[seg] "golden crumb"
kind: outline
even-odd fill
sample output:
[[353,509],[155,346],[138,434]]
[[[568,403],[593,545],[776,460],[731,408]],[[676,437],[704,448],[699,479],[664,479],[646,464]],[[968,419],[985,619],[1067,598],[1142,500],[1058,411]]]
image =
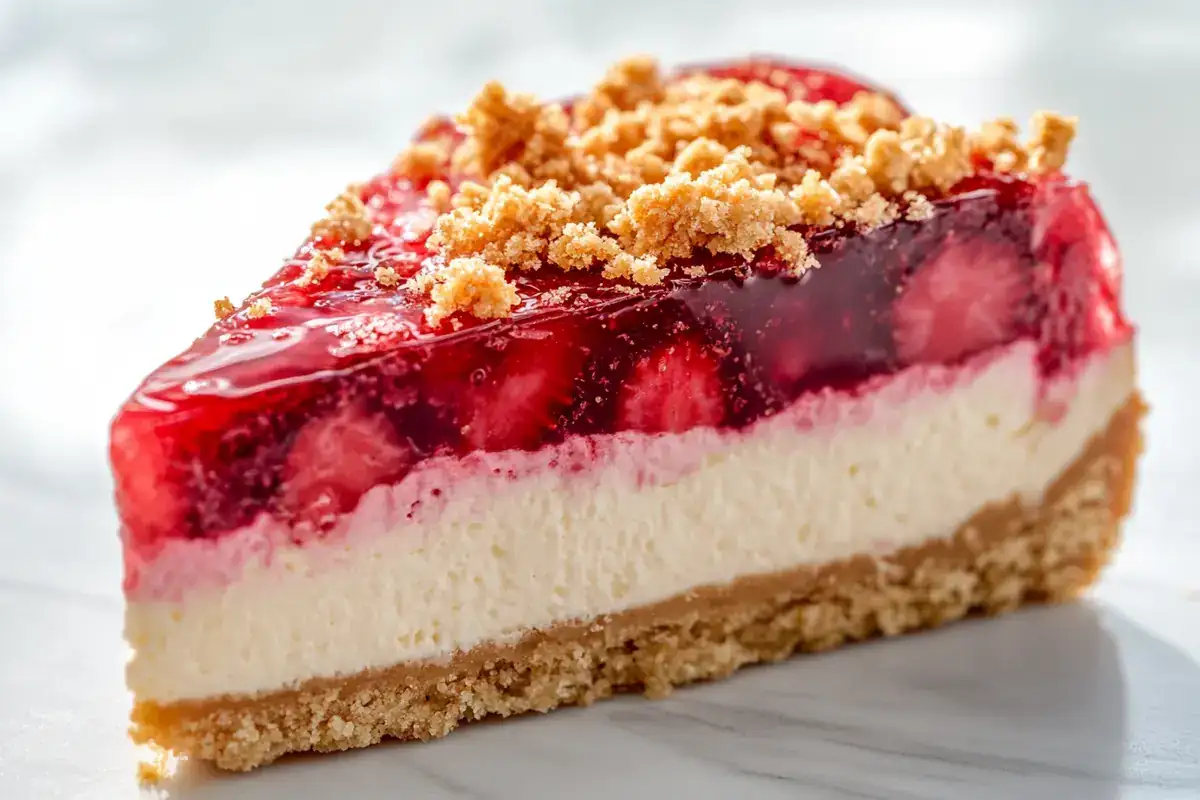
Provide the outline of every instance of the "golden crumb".
[[697,265],[690,265],[682,268],[682,272],[688,277],[693,278],[702,278],[707,274],[707,270],[701,265],[695,264]]
[[394,268],[385,265],[376,267],[373,274],[376,281],[380,286],[387,288],[397,287],[400,283],[400,277]]
[[1032,117],[1032,136],[1027,146],[1030,173],[1039,174],[1059,170],[1065,164],[1069,147],[1075,136],[1078,120],[1074,117],[1068,117],[1045,111],[1039,111]]
[[791,274],[798,277],[808,270],[820,266],[815,257],[810,253],[807,241],[799,232],[789,230],[780,233],[776,245],[777,253],[787,265],[787,271]]
[[998,172],[1008,172],[1022,169],[1026,166],[1027,154],[1017,138],[1019,130],[1017,125],[1011,118],[998,118],[984,123],[972,137],[972,147],[974,152],[991,161]]
[[272,313],[273,309],[272,301],[266,297],[260,297],[252,302],[248,307],[246,313],[247,317],[254,319],[262,318]]
[[934,189],[938,191],[945,191],[972,172],[970,157],[970,147],[964,128],[939,124],[928,118],[910,117],[901,124],[900,133],[903,147],[914,160],[909,183],[916,190]]
[[426,188],[426,200],[429,206],[439,213],[444,213],[448,211],[452,208],[452,192],[449,185],[445,181],[439,180],[431,180]]
[[214,300],[213,306],[215,315],[218,320],[222,320],[233,314],[236,310],[234,305],[227,296]]
[[458,258],[451,261],[443,268],[433,273],[429,291],[432,304],[425,313],[428,324],[435,326],[448,316],[458,311],[468,311],[479,319],[505,318],[520,301],[515,286],[506,280],[505,271],[478,258]]
[[367,215],[366,207],[355,187],[350,187],[326,206],[327,216],[312,225],[312,234],[314,238],[325,239],[338,242],[344,245],[358,245],[368,240],[372,232],[372,225]]
[[904,118],[904,113],[894,100],[883,94],[865,91],[859,91],[842,109],[843,118],[851,120],[869,134],[882,130],[897,130]]
[[143,787],[147,788],[156,786],[173,777],[177,772],[180,758],[163,747],[149,746],[140,750],[149,751],[146,758],[139,760],[136,767],[136,780]]
[[414,143],[401,152],[392,163],[392,173],[415,181],[428,180],[444,176],[449,165],[450,147],[446,141],[427,141]]
[[[1074,119],[1043,113],[1035,117],[1030,143],[1018,144],[1015,125],[1001,119],[973,133],[923,117],[907,117],[888,95],[862,91],[842,105],[826,100],[809,103],[778,88],[791,85],[762,64],[744,81],[694,73],[665,79],[653,59],[637,56],[615,65],[586,97],[574,102],[571,113],[489,82],[457,120],[467,137],[447,156],[455,174],[470,177],[453,190],[440,179],[450,138],[410,148],[398,160],[398,171],[432,178],[426,190],[426,206],[438,214],[427,244],[439,258],[427,273],[409,282],[409,288],[441,297],[432,318],[477,307],[490,317],[506,314],[517,302],[506,270],[599,270],[605,278],[655,286],[668,276],[672,260],[690,261],[698,250],[749,258],[770,247],[796,275],[817,265],[809,249],[807,228],[852,225],[867,231],[900,218],[918,222],[934,214],[931,201],[988,162],[998,169],[1053,170],[1061,166],[1074,131]],[[704,275],[704,269],[683,264],[674,267],[692,278]],[[440,273],[456,263],[456,276],[443,280]],[[448,125],[442,120],[427,132],[432,137]]]
[[499,82],[492,81],[487,84],[465,112],[456,119],[469,135],[453,156],[452,162],[456,170],[486,178],[510,162],[526,172],[528,166],[535,166],[542,177],[562,179],[569,170],[565,160],[565,144],[569,131],[569,120],[560,105],[540,105],[531,95],[508,92]]
[[580,129],[597,125],[609,110],[626,111],[631,110],[643,103],[656,103],[662,99],[664,88],[658,65],[655,59],[645,55],[627,58],[615,64],[595,87],[590,95],[581,99],[574,109],[575,122]]
[[630,195],[623,209],[610,224],[609,229],[617,235],[625,250],[636,257],[652,256],[658,259],[689,258],[696,248],[703,247],[714,253],[729,253],[749,258],[756,251],[775,242],[779,232],[802,221],[800,212],[784,193],[774,187],[774,176],[757,174],[748,161],[749,148],[740,147],[726,155],[721,164],[694,177],[684,173],[674,173],[661,183],[643,186]]
[[866,141],[863,154],[863,165],[867,175],[880,190],[895,195],[901,194],[906,190],[914,161],[913,156],[904,148],[900,135],[893,130],[877,130],[870,135]]
[[661,284],[664,278],[669,274],[669,270],[657,266],[656,258],[652,256],[637,257],[625,252],[621,252],[604,268],[603,277],[611,279],[628,279],[640,285],[650,286]]
[[852,212],[849,218],[867,232],[888,224],[898,219],[899,211],[896,205],[879,194],[874,194],[868,198]]
[[318,250],[314,252],[297,282],[300,286],[308,286],[318,283],[324,279],[332,266],[341,263],[344,259],[344,251],[338,247],[324,250]]
[[539,297],[538,300],[541,305],[551,306],[563,304],[569,296],[572,289],[568,286],[559,286],[542,293]]
[[692,176],[697,176],[704,172],[715,168],[721,164],[729,153],[729,149],[715,141],[703,137],[695,140],[684,147],[675,158],[671,171],[675,173],[685,173]]
[[842,202],[841,196],[817,170],[807,170],[800,183],[793,187],[789,194],[790,199],[797,205],[801,220],[804,224],[822,226],[831,224]]
[[561,234],[550,243],[547,255],[549,262],[565,270],[578,269],[588,269],[598,262],[610,262],[619,254],[620,248],[615,240],[601,236],[594,223],[571,222],[562,227]]
[[551,181],[531,191],[516,184],[506,175],[499,177],[486,193],[472,194],[471,205],[461,205],[437,219],[429,244],[439,249],[448,261],[459,257],[480,257],[492,265],[530,269],[538,269],[546,259],[550,242],[557,238],[568,223],[579,221],[580,196],[563,190]]
[[926,196],[914,191],[907,191],[902,195],[906,205],[904,215],[905,219],[915,222],[927,220],[934,215],[934,207]]
[[867,170],[862,156],[845,156],[839,162],[837,166],[831,173],[828,180],[829,184],[840,196],[842,203],[842,212],[846,214],[871,199],[876,193],[876,185]]

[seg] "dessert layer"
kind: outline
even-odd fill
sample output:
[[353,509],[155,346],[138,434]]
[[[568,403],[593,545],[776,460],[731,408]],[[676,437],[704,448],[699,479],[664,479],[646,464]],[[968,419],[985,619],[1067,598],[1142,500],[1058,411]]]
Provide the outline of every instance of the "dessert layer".
[[564,624],[528,635],[515,645],[484,645],[456,656],[450,663],[406,665],[306,683],[297,690],[272,693],[252,699],[219,699],[163,705],[143,700],[135,706],[133,736],[228,769],[251,769],[291,751],[333,751],[370,745],[384,737],[425,738],[445,735],[459,724],[493,714],[505,716],[601,699],[616,691],[644,689],[649,696],[665,694],[673,685],[723,676],[745,664],[783,658],[797,650],[820,650],[878,634],[891,635],[955,620],[970,612],[999,613],[1028,601],[1056,601],[1070,598],[1092,581],[1116,543],[1119,520],[1128,510],[1139,440],[1137,426],[1142,404],[1133,397],[1046,493],[1042,504],[1030,508],[1014,499],[976,514],[951,539],[907,549],[882,560],[859,557],[819,568],[803,567],[683,594],[665,602],[578,624]]
[[[488,642],[515,640],[528,630],[654,604],[701,586],[725,584],[738,578],[867,554],[879,557],[951,535],[980,508],[1016,497],[1032,507],[1133,392],[1133,356],[1129,344],[1096,353],[1048,386],[1039,376],[1036,344],[1022,341],[958,368],[915,367],[884,380],[859,396],[820,393],[740,432],[697,430],[671,436],[620,434],[519,455],[505,471],[483,454],[457,463],[464,471],[436,499],[408,516],[420,472],[398,486],[370,491],[339,536],[299,546],[290,543],[287,529],[267,519],[220,541],[183,542],[147,567],[127,609],[127,633],[137,652],[128,669],[129,684],[140,699],[165,702],[223,694],[249,694],[413,660],[435,659]],[[189,571],[203,578],[180,598],[163,593]]]

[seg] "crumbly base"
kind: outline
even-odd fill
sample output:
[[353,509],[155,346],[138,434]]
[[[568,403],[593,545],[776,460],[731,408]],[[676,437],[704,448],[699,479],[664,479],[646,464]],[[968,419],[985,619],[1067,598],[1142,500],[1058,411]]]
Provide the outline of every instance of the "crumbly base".
[[1032,602],[1060,602],[1074,597],[1094,580],[1118,541],[1119,522],[1129,511],[1143,403],[1134,395],[1073,465],[1064,471],[1037,507],[1024,507],[1016,500],[982,509],[950,539],[932,541],[880,559],[863,556],[831,564],[743,578],[726,586],[706,588],[624,613],[532,632],[516,644],[480,646],[441,663],[404,664],[336,679],[318,679],[287,691],[171,703],[135,702],[132,738],[231,770],[250,770],[290,752],[343,750],[371,745],[386,737],[426,739],[444,736],[463,722],[592,702],[626,690],[661,698],[679,684],[724,677],[746,664],[784,659],[796,651],[819,651],[879,635],[889,636],[941,625],[974,613],[995,615]]

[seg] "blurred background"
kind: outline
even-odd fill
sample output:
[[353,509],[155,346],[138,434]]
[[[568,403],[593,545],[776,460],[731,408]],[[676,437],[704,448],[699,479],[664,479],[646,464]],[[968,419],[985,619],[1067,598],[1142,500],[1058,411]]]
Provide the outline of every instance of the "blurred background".
[[[508,3],[254,0],[0,0],[0,631],[0,779],[22,790],[11,797],[118,796],[130,772],[121,736],[126,700],[121,690],[120,567],[105,455],[108,419],[142,374],[181,349],[210,323],[214,297],[244,295],[276,268],[339,189],[384,167],[429,112],[459,110],[487,78],[550,98],[589,86],[616,57],[646,51],[670,64],[766,53],[840,64],[897,89],[911,107],[964,125],[1005,113],[1023,121],[1039,107],[1077,114],[1083,120],[1070,171],[1091,182],[1125,254],[1127,309],[1140,326],[1143,387],[1152,406],[1142,484],[1126,547],[1097,594],[1098,623],[1112,637],[1127,695],[1110,783],[1139,796],[1200,796],[1200,666],[1200,438],[1200,360],[1200,158],[1196,158],[1200,96],[1200,3],[1111,0],[1010,0],[1000,3],[924,2],[703,2],[512,0]],[[1152,654],[1160,644],[1174,654],[1167,667]]]

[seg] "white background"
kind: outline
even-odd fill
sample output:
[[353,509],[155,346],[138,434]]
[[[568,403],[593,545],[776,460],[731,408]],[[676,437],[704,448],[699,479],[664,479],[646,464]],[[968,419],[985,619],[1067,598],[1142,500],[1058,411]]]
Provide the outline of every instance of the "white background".
[[272,271],[342,185],[383,167],[427,111],[459,109],[488,77],[547,96],[567,95],[595,81],[607,62],[631,52],[654,52],[670,63],[769,52],[839,63],[893,86],[922,112],[962,123],[1049,107],[1083,117],[1071,171],[1091,181],[1126,256],[1128,310],[1139,326],[1143,388],[1153,408],[1136,511],[1118,560],[1087,603],[789,662],[652,703],[631,699],[498,725],[480,725],[428,746],[385,746],[343,757],[300,760],[234,780],[191,769],[165,791],[173,798],[616,796],[1200,798],[1200,378],[1200,265],[1200,3],[1098,2],[911,3],[685,2],[319,2],[0,0],[0,798],[134,798],[134,752],[126,742],[119,556],[105,455],[108,419],[142,374],[183,347],[209,323],[213,297],[244,294]]

